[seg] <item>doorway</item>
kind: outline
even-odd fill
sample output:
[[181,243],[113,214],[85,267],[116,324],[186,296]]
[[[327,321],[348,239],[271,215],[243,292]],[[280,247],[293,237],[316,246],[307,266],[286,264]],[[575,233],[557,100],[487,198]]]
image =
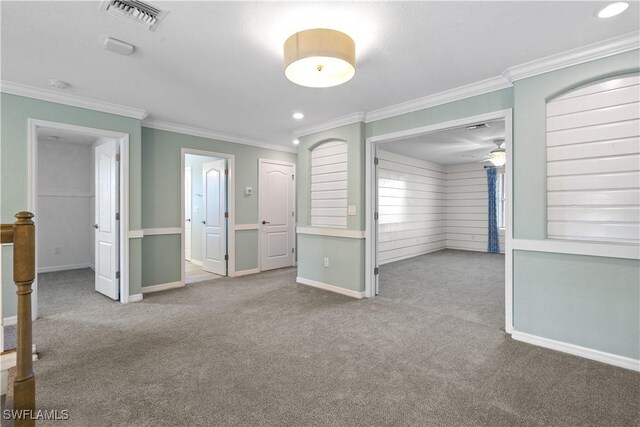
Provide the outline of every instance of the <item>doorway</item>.
[[[422,305],[426,308],[511,331],[511,194],[511,109],[367,139],[367,199],[366,296],[377,296],[413,305]],[[497,168],[488,158],[503,155],[505,162]],[[487,300],[480,304],[469,295],[474,291]],[[497,227],[492,229],[495,214]]]
[[234,155],[189,149],[182,149],[181,199],[182,233],[182,283],[187,284],[212,280],[226,276],[235,276],[235,267],[234,211],[235,201],[233,192],[234,164]]

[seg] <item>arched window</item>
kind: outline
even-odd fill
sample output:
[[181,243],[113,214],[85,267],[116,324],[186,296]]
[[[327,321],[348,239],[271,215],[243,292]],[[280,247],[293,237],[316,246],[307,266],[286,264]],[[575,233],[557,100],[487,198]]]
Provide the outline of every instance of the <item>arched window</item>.
[[347,145],[345,141],[333,140],[322,143],[312,149],[311,156],[311,227],[347,228]]
[[547,230],[549,239],[579,240],[637,244],[640,240],[640,76],[636,74],[616,77],[577,88],[547,102]]

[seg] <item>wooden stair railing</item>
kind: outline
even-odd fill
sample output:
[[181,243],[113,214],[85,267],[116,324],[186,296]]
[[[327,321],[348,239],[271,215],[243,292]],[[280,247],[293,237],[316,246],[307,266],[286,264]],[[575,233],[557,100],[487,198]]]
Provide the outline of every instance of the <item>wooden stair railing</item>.
[[17,426],[35,426],[35,419],[31,416],[35,414],[35,380],[33,367],[31,301],[32,285],[35,279],[35,227],[32,213],[23,211],[16,214],[17,221],[13,224],[2,224],[0,228],[1,243],[13,243],[13,278],[17,288],[17,318],[16,373],[13,391],[14,410],[19,414],[14,423]]

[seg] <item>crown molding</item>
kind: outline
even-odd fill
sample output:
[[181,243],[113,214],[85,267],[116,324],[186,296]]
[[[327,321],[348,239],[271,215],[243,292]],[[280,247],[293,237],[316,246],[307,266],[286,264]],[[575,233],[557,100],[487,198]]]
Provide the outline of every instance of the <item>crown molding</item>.
[[332,120],[315,125],[297,129],[292,132],[297,137],[299,137],[327,130],[333,129],[342,126],[365,121],[366,115],[364,112],[357,112],[341,116]]
[[366,123],[384,119],[425,109],[494,91],[510,87],[513,85],[507,79],[501,75],[431,95],[379,109],[366,113]]
[[635,31],[630,33],[605,40],[546,57],[508,68],[502,75],[511,82],[512,82],[568,67],[611,56],[640,48],[640,31]]
[[39,88],[4,80],[0,82],[0,92],[20,96],[82,108],[112,114],[143,120],[149,113],[145,110],[127,106],[91,99],[51,90]]
[[255,140],[241,136],[228,134],[206,129],[188,126],[171,122],[148,119],[141,122],[143,127],[172,132],[211,139],[268,149],[292,153],[297,153],[297,149],[293,148],[282,147],[266,141]]

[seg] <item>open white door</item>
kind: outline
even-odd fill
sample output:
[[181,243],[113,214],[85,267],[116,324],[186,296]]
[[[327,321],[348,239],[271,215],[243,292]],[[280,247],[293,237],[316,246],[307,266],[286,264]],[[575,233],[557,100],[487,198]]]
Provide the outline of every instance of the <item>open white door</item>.
[[293,250],[294,240],[294,222],[295,218],[293,205],[294,201],[294,165],[260,159],[259,168],[259,211],[260,229],[261,271],[292,266],[294,258]]
[[119,181],[118,154],[119,144],[114,139],[95,147],[95,241],[95,290],[115,300],[119,300],[119,226],[118,209],[119,193],[118,189]]
[[203,187],[205,212],[203,224],[203,270],[221,275],[227,275],[227,248],[226,235],[227,231],[226,210],[226,177],[225,173],[226,165],[226,160],[222,159],[203,164]]
[[192,167],[185,167],[185,189],[184,187],[185,200],[185,260],[191,261],[192,257],[191,253],[192,237],[192,229],[191,225],[192,211]]

